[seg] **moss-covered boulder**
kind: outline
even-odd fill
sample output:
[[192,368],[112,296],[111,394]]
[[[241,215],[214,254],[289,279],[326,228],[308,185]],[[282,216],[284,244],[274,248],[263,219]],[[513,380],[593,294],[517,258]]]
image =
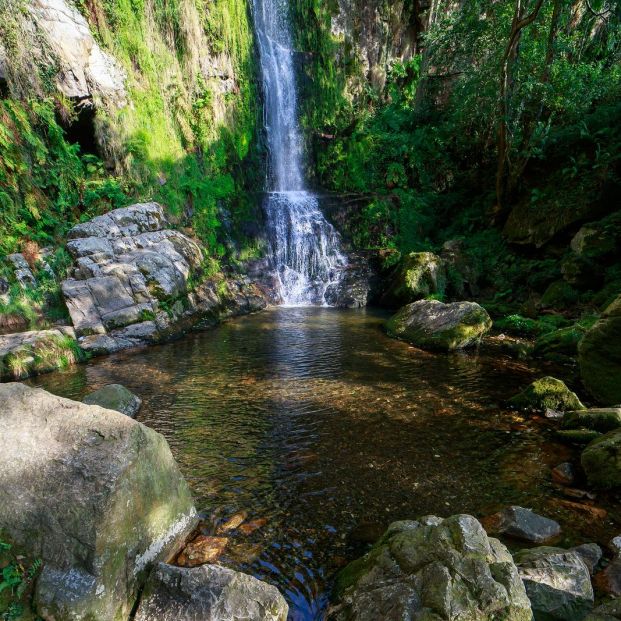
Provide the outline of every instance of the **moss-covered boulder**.
[[617,254],[621,247],[621,211],[618,211],[600,220],[583,225],[573,238],[571,242],[571,249],[577,255],[585,259],[598,260]]
[[621,428],[621,408],[592,408],[592,409],[567,412],[562,421],[562,427],[565,429],[589,429],[605,433],[616,429]]
[[0,529],[31,558],[40,558],[44,564],[36,585],[35,601],[39,615],[45,619],[104,621],[120,621],[128,618],[152,563],[171,555],[195,526],[196,514],[189,489],[178,468],[163,436],[120,413],[56,397],[44,391],[19,384],[0,384]]
[[114,410],[131,417],[134,418],[138,412],[142,403],[141,399],[130,391],[125,387],[119,384],[109,384],[87,395],[83,400],[84,403],[90,405],[97,405],[106,409]]
[[550,410],[557,411],[582,410],[586,408],[580,401],[576,394],[567,387],[564,382],[553,377],[547,376],[534,381],[520,393],[509,400],[509,404],[519,409],[542,411]]
[[536,356],[547,358],[557,356],[576,356],[578,352],[578,345],[586,332],[584,328],[577,324],[575,325],[560,329],[540,336],[535,343],[534,354]]
[[621,403],[621,294],[604,312],[599,321],[590,329],[585,334],[579,345],[579,361],[581,377],[586,388],[596,399],[605,405]]
[[444,262],[435,254],[428,252],[414,252],[403,256],[389,277],[387,287],[381,299],[382,303],[388,306],[397,307],[434,295],[442,295],[446,287],[446,276]]
[[486,310],[474,302],[462,302],[447,304],[434,300],[424,300],[407,305],[398,311],[386,324],[386,330],[390,336],[404,340],[412,344],[425,349],[448,351],[465,348],[477,345],[485,333],[491,329],[493,323]]
[[498,540],[488,537],[480,523],[473,517],[466,515],[456,515],[444,520],[430,515],[418,521],[394,522],[379,541],[365,556],[346,567],[338,576],[335,592],[337,600],[327,616],[334,621],[377,621],[381,619],[413,619],[476,621],[532,621],[531,606],[511,555]]
[[621,429],[616,429],[592,441],[584,450],[581,457],[581,463],[590,484],[596,487],[607,489],[621,487]]
[[562,309],[569,308],[577,302],[578,298],[578,293],[568,282],[562,280],[553,282],[549,285],[543,294],[539,303],[540,308],[547,309]]
[[564,443],[572,445],[586,445],[603,435],[602,433],[594,430],[583,428],[579,428],[577,429],[562,429],[555,432],[556,437]]

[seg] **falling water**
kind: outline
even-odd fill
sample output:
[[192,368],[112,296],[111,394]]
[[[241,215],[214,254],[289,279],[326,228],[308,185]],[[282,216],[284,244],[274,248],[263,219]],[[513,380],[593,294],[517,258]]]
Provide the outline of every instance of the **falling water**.
[[325,219],[319,208],[317,196],[306,190],[302,171],[303,147],[298,121],[296,80],[294,69],[291,33],[289,27],[288,0],[253,0],[253,12],[260,53],[265,103],[265,120],[270,158],[268,193],[265,204],[272,248],[272,255],[277,271],[281,296],[286,306],[326,305],[325,294],[329,287],[337,285],[347,261],[340,249],[340,240],[337,232]]

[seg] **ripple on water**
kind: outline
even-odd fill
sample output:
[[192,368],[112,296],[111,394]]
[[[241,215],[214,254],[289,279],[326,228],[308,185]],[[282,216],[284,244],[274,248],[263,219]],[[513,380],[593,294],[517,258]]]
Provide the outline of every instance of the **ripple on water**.
[[278,585],[289,601],[292,620],[321,619],[326,607],[331,577],[346,561],[362,553],[365,544],[391,521],[432,513],[443,515],[466,511],[478,516],[511,502],[541,509],[564,523],[568,532],[581,541],[610,534],[604,527],[590,524],[554,504],[548,468],[572,456],[566,448],[554,443],[528,420],[519,419],[521,431],[511,431],[517,416],[502,409],[500,404],[533,378],[534,371],[522,363],[474,352],[440,355],[424,352],[384,336],[381,327],[383,317],[370,311],[341,311],[313,308],[282,308],[224,324],[214,331],[190,335],[175,343],[117,355],[30,381],[55,393],[77,399],[107,383],[120,382],[144,399],[139,420],[165,435],[194,492],[199,509],[208,516],[206,533],[241,509],[263,525],[248,535],[236,530],[222,562]]

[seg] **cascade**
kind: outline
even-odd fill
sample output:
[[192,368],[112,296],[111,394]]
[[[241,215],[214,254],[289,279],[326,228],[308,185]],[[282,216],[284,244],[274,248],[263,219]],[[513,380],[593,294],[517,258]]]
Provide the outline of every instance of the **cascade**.
[[298,119],[297,89],[294,66],[292,38],[289,23],[288,0],[252,0],[252,11],[258,43],[265,104],[265,123],[269,154],[269,167],[265,207],[273,261],[277,271],[280,294],[286,306],[326,305],[326,293],[329,288],[338,284],[347,261],[342,251],[338,233],[327,221],[320,210],[317,197],[305,187],[303,171],[303,145]]

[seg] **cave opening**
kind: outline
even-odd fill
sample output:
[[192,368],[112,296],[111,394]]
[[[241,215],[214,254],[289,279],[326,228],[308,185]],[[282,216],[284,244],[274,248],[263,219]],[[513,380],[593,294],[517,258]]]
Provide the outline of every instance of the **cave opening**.
[[94,106],[89,103],[84,103],[80,102],[75,107],[74,114],[70,120],[63,123],[66,139],[73,144],[79,144],[81,154],[89,154],[101,157],[98,143],[96,135],[96,111]]

